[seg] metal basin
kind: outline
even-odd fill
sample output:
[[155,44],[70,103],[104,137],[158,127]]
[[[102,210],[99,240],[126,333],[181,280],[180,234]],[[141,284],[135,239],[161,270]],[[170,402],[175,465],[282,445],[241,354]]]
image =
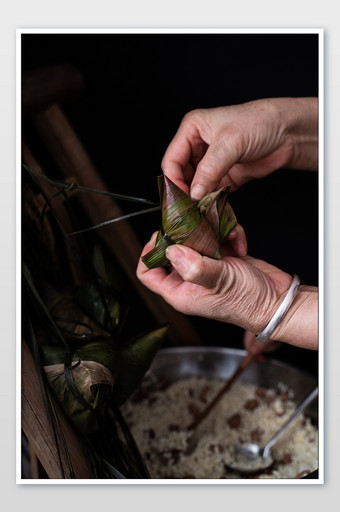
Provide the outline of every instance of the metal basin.
[[[204,377],[210,379],[228,379],[247,352],[243,350],[231,348],[211,347],[180,347],[160,350],[155,358],[148,374],[148,379],[156,383],[171,383],[181,379],[192,377]],[[317,379],[313,376],[304,372],[299,369],[271,358],[267,358],[263,361],[254,361],[239,378],[241,382],[258,385],[267,388],[276,388],[278,383],[283,383],[294,391],[295,401],[301,402],[305,396],[310,393],[317,383]],[[311,418],[313,424],[318,425],[318,401],[317,399],[306,409],[305,414]],[[303,478],[318,478],[318,472],[315,471]]]

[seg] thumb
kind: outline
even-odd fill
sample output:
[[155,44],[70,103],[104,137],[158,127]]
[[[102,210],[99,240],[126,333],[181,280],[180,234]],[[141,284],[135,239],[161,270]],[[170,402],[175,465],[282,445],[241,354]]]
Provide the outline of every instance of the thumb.
[[170,245],[166,251],[166,255],[173,267],[180,275],[184,281],[199,285],[209,289],[213,289],[217,287],[219,282],[223,281],[226,274],[226,265],[219,260],[215,260],[201,255],[192,249],[182,245]]
[[208,193],[217,189],[222,179],[233,165],[237,162],[239,156],[236,151],[235,145],[231,145],[230,139],[228,142],[224,139],[210,144],[203,158],[197,166],[196,171],[191,184],[190,192],[191,198],[198,200]]

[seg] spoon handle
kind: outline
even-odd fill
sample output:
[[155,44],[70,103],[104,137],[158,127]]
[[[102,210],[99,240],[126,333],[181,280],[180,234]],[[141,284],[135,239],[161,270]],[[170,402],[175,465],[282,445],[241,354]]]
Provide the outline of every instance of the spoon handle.
[[271,448],[281,436],[289,425],[293,422],[298,415],[314,400],[318,393],[318,387],[316,387],[304,400],[298,407],[290,417],[282,426],[278,431],[268,442],[263,449],[263,457],[267,457],[269,454]]

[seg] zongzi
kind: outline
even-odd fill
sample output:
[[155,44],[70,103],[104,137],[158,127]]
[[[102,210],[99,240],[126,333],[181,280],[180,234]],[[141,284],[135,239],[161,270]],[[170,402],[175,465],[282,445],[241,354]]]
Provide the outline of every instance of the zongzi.
[[155,247],[141,258],[149,269],[169,265],[165,252],[168,245],[175,244],[183,244],[206,256],[217,259],[221,258],[221,242],[232,230],[237,224],[236,217],[228,200],[230,187],[225,187],[214,192],[208,194],[199,201],[194,200],[167,177],[162,175],[158,177],[158,183],[162,214],[162,224],[157,236]]

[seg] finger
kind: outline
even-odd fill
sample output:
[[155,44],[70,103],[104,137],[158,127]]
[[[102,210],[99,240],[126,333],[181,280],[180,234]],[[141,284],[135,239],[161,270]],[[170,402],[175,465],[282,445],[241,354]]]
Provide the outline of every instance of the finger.
[[243,257],[247,255],[248,246],[247,245],[247,239],[243,228],[239,223],[235,227],[224,240],[222,248],[222,256],[230,256]]
[[140,278],[143,274],[149,270],[142,260],[142,257],[150,251],[155,247],[156,239],[158,234],[157,230],[156,232],[154,232],[151,238],[144,247],[140,256],[137,268],[137,277]]
[[168,147],[161,162],[161,167],[164,174],[168,177],[185,192],[189,193],[189,187],[197,165],[204,155],[208,146],[206,142],[201,136],[199,123],[194,122],[195,115],[191,112],[190,115],[185,116],[177,132]]
[[144,285],[153,292],[159,295],[169,302],[176,298],[176,294],[183,283],[183,279],[174,268],[171,268],[170,272],[165,267],[159,267],[149,270],[147,266],[143,263],[141,257],[137,267],[137,276]]
[[142,283],[152,291],[162,296],[164,296],[167,292],[167,288],[175,286],[175,282],[177,286],[184,281],[177,274],[177,278],[173,277],[165,288],[165,284],[166,278],[170,275],[167,269],[163,267],[158,267],[150,270],[144,263],[142,260],[142,257],[155,247],[158,232],[156,230],[148,242],[143,249],[137,266],[136,273],[137,276]]
[[144,247],[142,251],[141,256],[142,257],[148,252],[154,248],[155,246],[158,233],[158,231],[155,231],[152,235],[149,241]]
[[280,342],[272,341],[270,340],[266,342],[262,342],[257,339],[255,334],[249,331],[245,331],[243,338],[243,343],[245,348],[248,352],[253,354],[257,356],[263,353],[269,353],[274,351],[278,349],[282,345]]
[[205,287],[209,289],[214,289],[219,285],[217,284],[224,281],[226,266],[221,260],[215,260],[202,256],[191,248],[180,245],[172,245],[167,248],[166,253],[167,257],[175,269],[183,279],[184,281]]
[[[172,181],[181,189],[189,195],[189,185],[190,181],[187,182],[188,178],[187,173],[183,169],[182,165],[175,161],[168,160],[165,164],[162,160],[161,166],[164,174]],[[192,177],[192,172],[191,175]]]
[[183,170],[183,175],[186,186],[185,192],[189,195],[189,188],[193,178],[195,171],[195,169],[191,163],[190,162]]
[[169,294],[169,290],[173,290],[183,282],[183,281],[178,274],[174,272],[170,274],[167,271],[164,267],[160,267],[150,270],[145,271],[139,264],[137,270],[137,276],[144,285],[153,292],[165,298]]
[[200,199],[208,193],[218,188],[219,185],[229,170],[239,159],[241,152],[240,145],[236,137],[231,134],[229,139],[224,133],[223,137],[219,137],[218,140],[212,141],[206,152],[206,153],[198,165],[191,185],[190,192],[191,196],[195,199]]
[[265,343],[258,341],[255,334],[249,331],[245,331],[243,338],[243,344],[246,350],[250,353],[257,356],[263,352],[265,348]]
[[182,190],[189,195],[189,186],[192,180],[195,171],[193,167],[190,162],[186,167],[183,168],[175,162],[170,162],[170,164],[166,167],[166,171],[163,171],[165,176],[166,176],[173,182]]
[[189,139],[186,135],[185,123],[183,121],[168,147],[162,159],[161,166],[164,174],[168,177],[178,186],[187,193],[189,193],[189,187],[186,181],[186,176],[184,176],[185,171],[189,166],[191,158],[191,146]]

